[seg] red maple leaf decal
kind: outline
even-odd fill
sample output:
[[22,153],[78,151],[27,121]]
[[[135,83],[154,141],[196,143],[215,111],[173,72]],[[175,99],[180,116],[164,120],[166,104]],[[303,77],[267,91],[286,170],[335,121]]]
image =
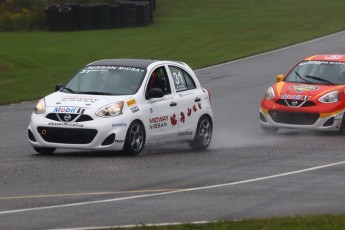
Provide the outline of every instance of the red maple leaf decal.
[[197,110],[197,108],[195,104],[193,107],[193,111],[196,112]]
[[187,116],[188,115],[190,117],[192,112],[191,108],[188,108]]
[[202,107],[201,103],[198,103],[199,110],[200,109],[202,109]]
[[183,124],[185,121],[185,117],[184,112],[181,112],[180,115],[180,120]]
[[176,115],[174,112],[173,116],[170,117],[171,124],[174,126],[177,124]]

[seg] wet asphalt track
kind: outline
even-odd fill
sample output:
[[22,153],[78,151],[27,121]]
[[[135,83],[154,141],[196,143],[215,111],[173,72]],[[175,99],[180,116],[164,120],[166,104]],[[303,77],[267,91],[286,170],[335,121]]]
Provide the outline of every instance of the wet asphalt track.
[[295,63],[306,56],[318,53],[345,53],[345,31],[336,34],[291,47],[226,64],[196,71],[204,87],[210,90],[215,119],[214,135],[210,148],[203,152],[191,152],[187,145],[147,148],[140,156],[132,157],[104,152],[93,152],[61,150],[51,156],[41,156],[36,154],[26,140],[26,130],[34,103],[30,102],[0,107],[0,229],[42,229],[111,226],[139,224],[224,220],[231,220],[255,217],[289,216],[345,212],[345,150],[345,137],[329,133],[319,133],[291,130],[284,130],[273,136],[265,134],[260,130],[258,119],[258,111],[261,98],[268,86],[274,82],[277,74],[284,73]]

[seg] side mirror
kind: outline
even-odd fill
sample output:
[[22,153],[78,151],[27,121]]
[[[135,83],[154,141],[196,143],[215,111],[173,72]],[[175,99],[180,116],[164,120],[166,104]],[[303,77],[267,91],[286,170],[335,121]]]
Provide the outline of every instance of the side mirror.
[[57,84],[55,87],[55,91],[59,91],[63,86],[63,84]]
[[164,93],[162,89],[158,88],[153,88],[149,90],[149,98],[162,98],[164,95]]
[[283,74],[279,74],[281,75],[277,75],[276,80],[277,82],[281,82],[283,80],[284,76]]

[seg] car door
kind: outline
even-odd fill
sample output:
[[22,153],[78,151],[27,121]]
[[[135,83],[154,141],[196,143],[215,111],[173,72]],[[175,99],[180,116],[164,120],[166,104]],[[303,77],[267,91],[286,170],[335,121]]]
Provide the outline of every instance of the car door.
[[201,113],[202,108],[200,91],[201,89],[197,87],[195,82],[189,73],[185,70],[180,67],[172,65],[169,65],[168,69],[169,69],[174,85],[176,92],[179,114],[179,130],[177,136],[179,138],[190,138],[194,135],[194,131]]
[[[156,142],[169,140],[175,138],[178,131],[178,107],[175,98],[176,96],[172,95],[171,87],[165,66],[159,66],[151,71],[149,80],[146,87],[146,105],[148,109],[147,133],[148,137],[148,142]],[[153,88],[158,88],[163,90],[164,96],[160,98],[149,98],[149,90]]]

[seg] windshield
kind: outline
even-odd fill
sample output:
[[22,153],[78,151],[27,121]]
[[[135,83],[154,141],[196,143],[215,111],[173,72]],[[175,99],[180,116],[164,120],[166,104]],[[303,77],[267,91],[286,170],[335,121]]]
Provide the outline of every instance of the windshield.
[[137,92],[142,82],[146,72],[146,69],[142,68],[121,66],[87,66],[78,72],[62,89],[63,92],[72,93],[85,94],[108,95],[131,95]]
[[308,84],[316,84],[337,85],[341,85],[345,84],[345,63],[341,62],[321,61],[303,61],[297,65],[288,75],[284,80],[286,82],[292,82]]

